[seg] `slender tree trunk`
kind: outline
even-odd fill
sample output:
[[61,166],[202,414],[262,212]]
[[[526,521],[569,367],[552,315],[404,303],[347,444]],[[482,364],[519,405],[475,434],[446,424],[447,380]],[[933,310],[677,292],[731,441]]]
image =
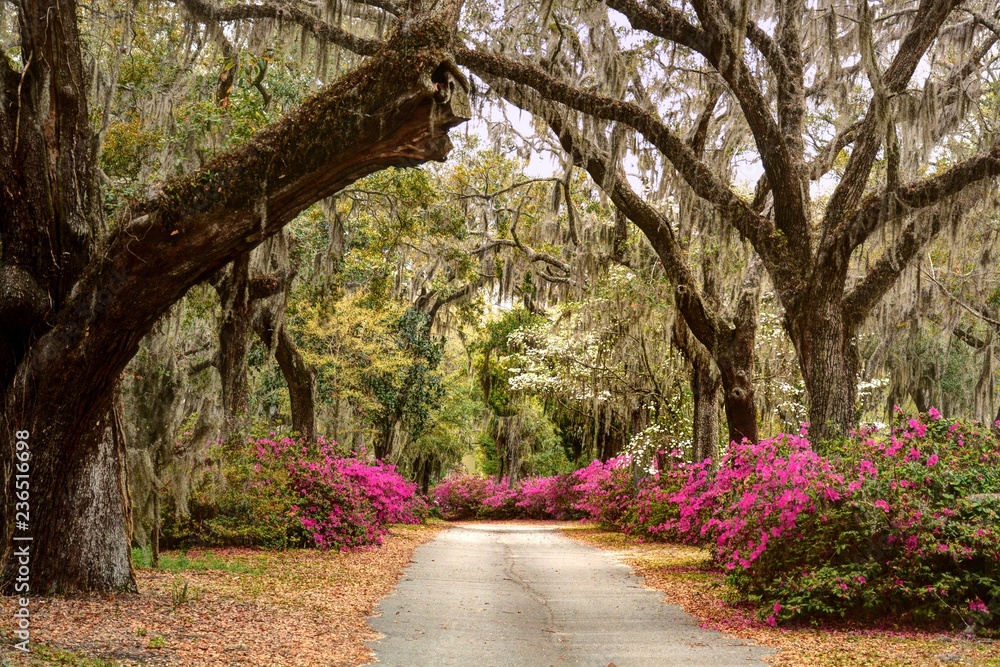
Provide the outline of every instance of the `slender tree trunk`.
[[317,371],[306,362],[285,325],[285,312],[287,308],[288,293],[291,288],[294,272],[290,265],[286,234],[284,230],[264,244],[262,274],[253,280],[267,277],[274,283],[275,291],[265,297],[261,289],[251,290],[251,296],[258,296],[254,306],[253,327],[257,335],[266,347],[273,352],[289,390],[292,426],[302,440],[314,441],[316,429],[315,400]]
[[717,452],[719,432],[719,392],[721,380],[714,363],[701,343],[691,334],[683,317],[678,314],[675,318],[673,334],[675,343],[691,366],[689,381],[693,402],[692,445],[692,460],[696,462],[715,457]]
[[724,396],[724,403],[730,442],[741,442],[745,439],[754,443],[758,441],[757,418],[758,416],[753,385],[755,324],[749,325],[738,325],[732,330],[729,345],[723,350],[719,350],[716,356],[716,361],[719,367]]
[[221,378],[223,407],[226,419],[225,430],[227,438],[243,433],[248,426],[249,406],[248,364],[247,359],[251,323],[252,305],[250,297],[250,253],[246,252],[237,257],[226,271],[225,276],[216,286],[222,305],[222,318],[218,333],[219,348],[218,353],[218,367]]
[[160,550],[159,546],[160,528],[160,490],[158,483],[154,492],[153,505],[153,527],[151,539],[151,566],[154,568],[159,568],[159,562]]
[[718,398],[720,383],[718,374],[714,373],[710,363],[695,363],[692,368],[690,383],[694,406],[692,445],[694,461],[699,462],[709,458],[716,459],[719,433],[719,421]]
[[273,314],[264,315],[264,321],[255,320],[255,328],[262,341],[269,347],[274,343],[274,353],[289,390],[292,424],[293,430],[297,432],[300,438],[306,441],[314,441],[316,432],[315,397],[317,376],[315,369],[308,365],[296,346],[291,336],[282,323],[276,330],[266,326],[273,323]]
[[375,452],[375,459],[381,461],[388,461],[392,455],[395,442],[395,437],[399,421],[396,419],[386,419],[383,424],[379,435],[379,439],[376,443]]

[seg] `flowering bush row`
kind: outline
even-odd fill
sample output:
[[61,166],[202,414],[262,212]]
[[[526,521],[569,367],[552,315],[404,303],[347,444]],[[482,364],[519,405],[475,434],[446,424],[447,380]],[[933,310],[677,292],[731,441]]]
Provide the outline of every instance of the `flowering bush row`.
[[[499,481],[475,476],[462,476],[450,477],[437,486],[432,493],[433,502],[444,518],[451,520],[478,518],[483,519],[565,519],[590,518],[614,524],[621,513],[630,507],[632,495],[632,477],[627,459],[620,457],[603,463],[595,460],[592,464],[573,473],[548,477],[529,478],[513,485],[506,477]],[[618,498],[618,504],[612,505],[611,498]]]
[[640,478],[624,458],[593,464],[568,476],[528,480],[514,486],[471,478],[450,479],[433,494],[445,517],[589,517],[613,528],[650,538],[684,541],[707,546],[735,589],[756,607],[769,623],[836,617],[894,616],[911,622],[954,622],[976,627],[1000,626],[1000,449],[996,435],[986,428],[944,420],[935,410],[918,418],[903,419],[885,432],[864,429],[817,452],[803,433],[783,435],[757,443],[730,444],[720,461],[685,464],[668,458],[659,471]]
[[366,461],[337,450],[336,444],[322,439],[306,446],[287,438],[280,440],[262,438],[251,442],[250,449],[223,453],[223,481],[193,494],[191,515],[166,527],[179,546],[198,544],[283,547],[288,546],[315,546],[322,549],[345,549],[380,544],[390,523],[420,523],[427,515],[428,505],[418,494],[416,485],[405,480],[391,464]]

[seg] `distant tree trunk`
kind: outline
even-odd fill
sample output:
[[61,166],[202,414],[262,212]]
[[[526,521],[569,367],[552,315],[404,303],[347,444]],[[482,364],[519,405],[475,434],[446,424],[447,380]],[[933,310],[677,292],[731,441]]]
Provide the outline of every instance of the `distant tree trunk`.
[[248,363],[247,358],[251,325],[252,303],[250,297],[250,253],[246,252],[237,257],[225,271],[221,280],[215,284],[222,307],[222,316],[218,333],[219,348],[217,357],[222,389],[222,401],[226,421],[225,430],[227,438],[245,433],[248,427],[249,405]]
[[389,461],[392,456],[395,443],[395,438],[399,423],[399,419],[395,417],[391,417],[384,420],[380,429],[379,438],[376,442],[375,449],[375,459],[381,461]]
[[[274,341],[275,356],[289,390],[292,424],[293,430],[297,432],[300,438],[306,441],[314,441],[316,434],[315,397],[317,377],[315,369],[308,365],[302,356],[285,326],[280,324],[275,335],[273,328],[260,337],[268,345],[272,344],[264,336],[275,336]],[[273,314],[266,321],[273,322]],[[258,329],[258,335],[262,330]]]
[[250,292],[254,300],[253,328],[263,344],[273,352],[289,390],[292,423],[292,427],[302,440],[312,442],[316,436],[315,396],[317,377],[316,370],[306,362],[285,325],[285,312],[287,308],[288,296],[295,273],[290,264],[287,234],[284,230],[268,241],[262,251],[263,266],[260,274],[254,277],[258,287]]
[[718,374],[714,373],[710,363],[695,363],[692,367],[690,382],[693,400],[692,459],[697,462],[716,458],[719,433],[719,421],[718,396],[720,381]]
[[724,395],[724,402],[730,442],[741,442],[745,439],[752,443],[758,442],[758,413],[755,400],[754,382],[755,344],[759,313],[760,289],[763,267],[755,255],[751,260],[740,289],[732,316],[732,326],[725,330],[720,331],[719,340],[714,356],[720,372]]
[[161,515],[160,514],[160,492],[161,490],[158,484],[154,491],[153,502],[153,526],[151,540],[151,566],[154,568],[159,568],[160,549],[159,544]]

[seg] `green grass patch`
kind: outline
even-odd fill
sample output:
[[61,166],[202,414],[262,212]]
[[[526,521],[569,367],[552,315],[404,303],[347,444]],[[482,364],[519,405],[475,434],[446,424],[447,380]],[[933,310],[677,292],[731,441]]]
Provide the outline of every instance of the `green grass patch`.
[[[190,557],[184,552],[164,552],[160,554],[158,570],[166,572],[177,573],[187,571],[201,571],[210,570],[240,573],[257,573],[264,569],[239,558],[225,559],[219,557],[211,551],[204,551],[194,557]],[[152,568],[151,551],[147,548],[132,548],[132,561],[135,566],[141,568]]]
[[22,652],[13,648],[14,640],[4,637],[2,653],[0,653],[0,666],[15,665],[31,667],[42,667],[55,665],[65,667],[119,667],[123,664],[117,661],[90,657],[79,653],[52,648],[37,644],[29,643],[29,651],[26,662],[23,658],[16,659],[23,655]]

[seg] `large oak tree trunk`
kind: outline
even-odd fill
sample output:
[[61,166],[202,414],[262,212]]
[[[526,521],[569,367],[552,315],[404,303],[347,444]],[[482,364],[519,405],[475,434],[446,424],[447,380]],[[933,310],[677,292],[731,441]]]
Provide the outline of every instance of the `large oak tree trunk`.
[[[65,457],[55,448],[46,446],[47,435],[45,427],[31,431],[28,440],[33,456],[30,462],[30,517],[27,531],[17,524],[17,535],[31,535],[30,588],[31,594],[53,594],[76,590],[136,591],[130,556],[131,526],[131,507],[127,489],[125,463],[125,444],[119,414],[103,400],[101,419],[71,442],[75,456]],[[15,559],[9,559],[4,576],[8,588],[14,576]],[[23,418],[24,425],[44,423],[44,416],[36,414]]]
[[809,434],[815,443],[845,435],[847,431],[856,421],[856,397],[860,358],[854,340],[854,333],[845,318],[838,302],[804,308],[793,317],[786,316],[786,326],[795,347],[808,396],[809,413]]
[[[4,473],[4,521],[0,528],[2,588],[12,588],[13,518],[8,513],[14,491],[15,431],[28,430],[33,457],[31,483],[32,593],[79,589],[133,590],[134,582],[129,564],[128,506],[125,498],[123,446],[114,445],[111,410],[119,376],[157,320],[194,285],[205,280],[279,230],[307,206],[380,169],[444,159],[451,148],[446,131],[468,117],[464,79],[451,67],[447,53],[457,19],[458,2],[439,2],[407,20],[389,43],[356,71],[312,97],[248,143],[211,163],[204,172],[169,182],[120,218],[97,254],[86,250],[100,219],[79,214],[99,210],[96,180],[86,101],[72,97],[88,89],[79,63],[74,4],[69,0],[30,5],[22,27],[24,55],[31,61],[24,81],[50,70],[36,90],[30,85],[24,93],[51,114],[25,112],[18,126],[24,136],[13,162],[22,169],[43,162],[38,174],[0,173],[5,198],[0,213],[4,242],[4,264],[25,272],[48,296],[51,313],[22,346],[25,351],[0,391],[4,437],[0,449],[0,468]],[[0,131],[5,146],[12,146],[9,77],[0,64],[3,110]],[[49,184],[48,197],[10,212],[6,205],[39,190],[38,180]],[[64,241],[39,253],[33,241],[53,238]],[[26,261],[34,257],[43,264],[56,257],[58,271]],[[18,301],[2,294],[0,308]],[[80,279],[73,275],[75,263],[81,264]],[[53,236],[55,226],[67,233]]]

